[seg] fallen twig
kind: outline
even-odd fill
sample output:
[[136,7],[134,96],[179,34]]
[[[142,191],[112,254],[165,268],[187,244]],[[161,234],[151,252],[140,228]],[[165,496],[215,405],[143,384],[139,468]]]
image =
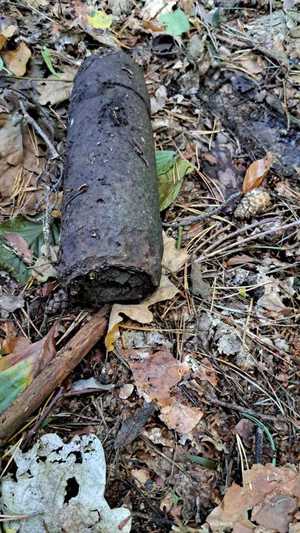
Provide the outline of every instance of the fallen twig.
[[20,101],[20,105],[23,115],[27,122],[27,123],[31,125],[32,127],[36,132],[43,140],[47,146],[49,150],[50,154],[50,159],[55,159],[59,158],[59,155],[54,146],[46,134],[37,123],[29,114],[26,109],[21,99]]
[[162,225],[165,227],[170,227],[175,229],[181,226],[185,226],[193,224],[197,222],[203,221],[215,215],[220,213],[229,205],[234,201],[241,198],[243,193],[239,192],[232,194],[224,203],[216,207],[210,209],[204,213],[200,215],[186,217],[174,223],[163,223]]
[[102,338],[106,329],[107,321],[106,316],[107,306],[91,317],[91,318],[57,354],[50,364],[43,370],[5,412],[0,417],[0,445],[4,445],[10,438],[17,431],[23,426],[26,420],[42,403],[64,380],[98,341]]
[[49,404],[46,408],[37,419],[34,425],[30,430],[27,435],[25,440],[24,441],[23,445],[27,446],[28,444],[34,436],[37,431],[44,421],[47,418],[55,404],[63,395],[63,391],[64,391],[63,387],[60,387],[58,391],[55,395],[51,400]]
[[[226,247],[219,250],[218,249],[213,252],[201,257],[196,260],[196,262],[200,262],[207,259],[223,253],[228,251],[230,252],[232,248],[236,247],[237,245],[242,246],[247,243],[261,238],[274,233],[278,232],[278,227],[274,225],[274,227],[259,233],[250,236],[246,238],[241,242],[235,242],[231,244]],[[285,231],[292,228],[300,225],[300,219],[295,221],[288,224],[283,225],[280,229],[281,231]]]
[[237,411],[244,414],[245,414],[246,411],[248,414],[264,420],[275,422],[286,422],[287,418],[283,416],[279,415],[273,416],[275,415],[268,415],[260,413],[258,413],[255,411],[251,409],[247,409],[247,412],[245,408],[245,407],[240,406],[232,402],[225,402],[211,396],[207,398],[207,404],[212,404],[229,409]]

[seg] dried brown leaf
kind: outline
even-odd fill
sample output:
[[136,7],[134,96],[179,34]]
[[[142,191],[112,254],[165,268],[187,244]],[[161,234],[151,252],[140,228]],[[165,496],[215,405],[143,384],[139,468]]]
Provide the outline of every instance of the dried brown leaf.
[[39,93],[38,101],[42,105],[53,105],[61,103],[69,99],[72,90],[73,84],[73,80],[78,69],[70,68],[66,68],[64,72],[60,74],[61,80],[56,77],[58,76],[50,75],[45,81],[37,82],[37,89]]
[[182,248],[177,250],[176,245],[176,241],[173,237],[168,237],[163,231],[163,241],[164,249],[162,261],[162,265],[164,269],[168,272],[175,273],[183,267],[186,262],[188,258],[188,254],[186,250]]
[[0,327],[4,334],[5,334],[5,338],[3,339],[1,345],[0,343],[2,353],[8,354],[14,351],[23,351],[31,344],[27,337],[19,336],[18,332],[13,321],[10,320],[2,322]]
[[[227,489],[222,503],[211,512],[207,519],[208,523],[213,533],[222,532],[228,528],[238,532],[254,529],[257,525],[266,529],[283,533],[292,530],[293,515],[300,503],[300,474],[293,466],[277,467],[270,464],[264,465],[256,464],[251,469],[244,472],[244,487],[234,484]],[[249,511],[253,511],[249,520]],[[242,526],[249,529],[241,529]]]
[[169,428],[177,431],[182,434],[187,434],[191,432],[195,426],[196,426],[203,416],[203,411],[196,407],[187,406],[177,401],[175,401],[170,405],[162,408],[159,417]]
[[174,388],[179,382],[185,374],[189,372],[189,367],[187,363],[179,363],[167,349],[163,349],[156,351],[132,349],[133,350],[122,351],[129,364],[139,393],[147,402],[154,402],[161,408],[160,417],[163,422],[167,425],[169,429],[173,429],[183,434],[190,433],[202,417],[204,413],[197,408],[184,405],[174,396]]
[[41,204],[43,193],[42,189],[37,187],[37,183],[39,176],[43,169],[45,163],[44,158],[40,157],[34,139],[26,126],[22,133],[21,123],[17,119],[16,114],[1,113],[0,118],[0,196],[1,215],[6,216],[21,214],[34,214]]
[[16,49],[3,52],[3,58],[5,62],[6,66],[15,76],[22,77],[26,72],[27,64],[31,56],[31,51],[27,45],[23,42],[21,42]]
[[17,27],[15,20],[10,17],[7,17],[1,16],[0,23],[0,50],[4,48],[6,45],[8,40],[14,35],[18,28]]
[[148,401],[155,401],[161,406],[168,406],[172,404],[173,400],[171,397],[171,390],[182,378],[189,370],[189,366],[185,363],[181,363],[173,357],[173,356],[166,348],[155,352],[140,349],[138,350],[132,350],[124,351],[123,354],[126,358],[132,371],[136,386],[140,394]]
[[244,178],[242,192],[246,193],[260,186],[268,173],[272,164],[273,160],[273,155],[271,152],[267,152],[265,158],[252,162],[247,170]]
[[159,288],[149,297],[139,304],[114,304],[111,311],[108,330],[105,340],[105,345],[108,351],[112,351],[114,348],[114,344],[119,334],[119,325],[124,318],[120,315],[125,315],[133,320],[143,324],[150,324],[153,320],[153,314],[148,308],[156,303],[170,299],[174,297],[178,291],[178,290],[169,280],[166,275],[162,275]]
[[29,247],[27,241],[20,235],[16,233],[6,233],[5,235],[5,239],[11,248],[15,251],[18,256],[18,257],[22,258],[23,262],[29,265],[32,263],[32,252]]
[[137,481],[139,485],[145,485],[146,482],[151,479],[150,473],[148,469],[144,468],[139,468],[141,469],[131,469],[131,476]]
[[200,380],[207,381],[214,387],[216,387],[218,383],[218,378],[216,372],[209,359],[207,358],[203,358],[205,359],[202,359],[200,368],[198,372],[197,371],[197,376]]
[[22,352],[26,350],[29,346],[30,345],[30,341],[25,337],[21,336],[7,336],[3,341],[1,347],[1,351],[6,354],[8,354],[14,352]]
[[57,332],[57,325],[54,325],[45,337],[38,341],[31,344],[23,350],[19,350],[19,347],[13,352],[8,355],[1,358],[0,361],[0,372],[5,370],[11,367],[20,361],[26,359],[31,361],[33,365],[33,370],[32,377],[36,376],[46,365],[50,363],[53,358],[56,354],[55,339]]

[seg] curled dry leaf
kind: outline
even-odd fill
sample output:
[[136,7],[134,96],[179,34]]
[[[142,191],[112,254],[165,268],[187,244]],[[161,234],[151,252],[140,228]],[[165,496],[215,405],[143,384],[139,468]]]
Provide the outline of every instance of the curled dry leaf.
[[246,193],[257,187],[261,185],[266,176],[269,171],[273,161],[273,155],[271,152],[267,152],[265,158],[252,162],[248,169],[247,168],[246,174],[244,178],[242,192]]
[[151,479],[150,472],[148,469],[144,468],[139,468],[141,469],[131,469],[131,475],[136,482],[140,485],[145,485],[147,481]]
[[275,531],[281,533],[288,533],[298,522],[297,518],[293,516],[299,507],[300,501],[300,474],[293,466],[277,467],[270,464],[264,465],[256,464],[251,469],[244,472],[244,487],[234,484],[227,489],[222,503],[211,512],[207,519],[209,525],[213,533],[223,533],[226,529],[237,531],[256,531],[257,525],[265,531]]
[[139,304],[114,304],[111,311],[108,330],[105,340],[105,345],[108,351],[112,351],[116,340],[119,334],[119,325],[123,319],[122,315],[129,317],[129,318],[142,324],[150,324],[153,320],[153,315],[149,308],[151,306],[159,302],[171,299],[175,296],[178,290],[169,280],[166,275],[162,275],[159,288],[149,297]]
[[3,413],[14,401],[30,384],[33,380],[46,365],[50,363],[53,358],[56,354],[55,342],[55,338],[58,326],[54,325],[46,336],[42,339],[21,350],[19,346],[16,346],[15,351],[5,356],[0,358],[0,413]]
[[15,76],[20,77],[25,76],[27,64],[31,56],[31,51],[27,45],[23,42],[21,42],[16,49],[12,50],[5,51],[2,55],[5,62],[6,66]]
[[290,313],[290,309],[283,303],[281,293],[281,288],[279,284],[277,279],[272,276],[263,276],[263,278],[266,282],[263,288],[265,293],[257,300],[256,307],[259,313],[272,318],[277,319],[282,316],[286,316]]
[[24,307],[24,299],[22,295],[4,294],[0,296],[0,315],[1,317],[5,317],[16,310]]
[[40,157],[32,135],[27,127],[22,130],[20,121],[17,113],[1,113],[0,118],[0,194],[1,216],[8,216],[20,214],[35,214],[36,210],[41,203],[43,193],[42,189],[37,186],[39,176],[44,168],[45,163],[44,159]]
[[3,354],[8,354],[12,352],[18,352],[23,351],[29,347],[30,343],[30,342],[26,337],[15,335],[8,335],[2,342],[0,345],[0,349]]
[[[160,285],[158,289],[149,297],[139,304],[128,305],[118,304],[113,305],[110,317],[108,332],[105,340],[105,344],[108,351],[112,351],[119,331],[119,325],[122,321],[122,314],[142,324],[150,324],[153,320],[153,315],[149,308],[153,304],[170,299],[175,296],[178,290],[168,279],[166,275],[162,274]],[[176,240],[163,233],[164,251],[162,261],[163,270],[169,273],[175,273],[183,267],[188,257],[186,250],[182,249],[176,250]]]
[[59,246],[50,246],[47,251],[45,244],[41,248],[41,254],[36,261],[32,267],[32,278],[37,280],[39,282],[44,282],[51,278],[57,278],[57,272],[54,266],[57,261]]
[[176,0],[170,0],[167,2],[164,0],[146,0],[146,1],[143,8],[141,12],[141,15],[144,20],[150,20],[154,18],[160,14],[163,13],[171,12],[174,5],[177,3]]

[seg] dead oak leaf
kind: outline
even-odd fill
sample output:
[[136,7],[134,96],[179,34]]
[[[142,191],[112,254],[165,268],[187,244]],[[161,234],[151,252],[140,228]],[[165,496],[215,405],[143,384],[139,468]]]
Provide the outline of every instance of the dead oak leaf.
[[27,64],[31,56],[31,50],[24,42],[20,42],[16,49],[3,52],[3,58],[7,67],[15,76],[20,77],[24,76],[26,72]]
[[272,164],[273,160],[273,155],[271,152],[267,152],[266,156],[262,159],[257,160],[251,163],[247,170],[244,178],[242,192],[246,193],[260,186],[268,173]]
[[216,372],[209,359],[205,358],[201,361],[201,365],[198,372],[197,373],[197,378],[198,378],[202,381],[207,381],[214,387],[216,387],[218,383],[218,378]]
[[182,378],[189,370],[189,366],[185,363],[181,363],[173,357],[173,356],[166,348],[155,352],[140,349],[138,350],[132,350],[124,351],[123,354],[126,358],[132,371],[136,386],[140,394],[148,401],[154,401],[161,406],[170,406],[172,403],[171,390]]

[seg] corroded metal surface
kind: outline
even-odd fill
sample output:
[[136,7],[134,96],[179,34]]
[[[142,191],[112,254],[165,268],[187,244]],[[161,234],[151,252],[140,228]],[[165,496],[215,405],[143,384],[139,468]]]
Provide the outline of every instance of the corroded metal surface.
[[59,270],[62,278],[71,289],[84,302],[97,305],[103,302],[123,301],[138,301],[153,291],[159,283],[161,270],[162,243],[154,146],[150,117],[150,105],[142,71],[124,52],[118,52],[100,56],[92,56],[84,62],[76,78],[72,95],[69,116],[68,143],[65,167],[64,188],[64,199]]

